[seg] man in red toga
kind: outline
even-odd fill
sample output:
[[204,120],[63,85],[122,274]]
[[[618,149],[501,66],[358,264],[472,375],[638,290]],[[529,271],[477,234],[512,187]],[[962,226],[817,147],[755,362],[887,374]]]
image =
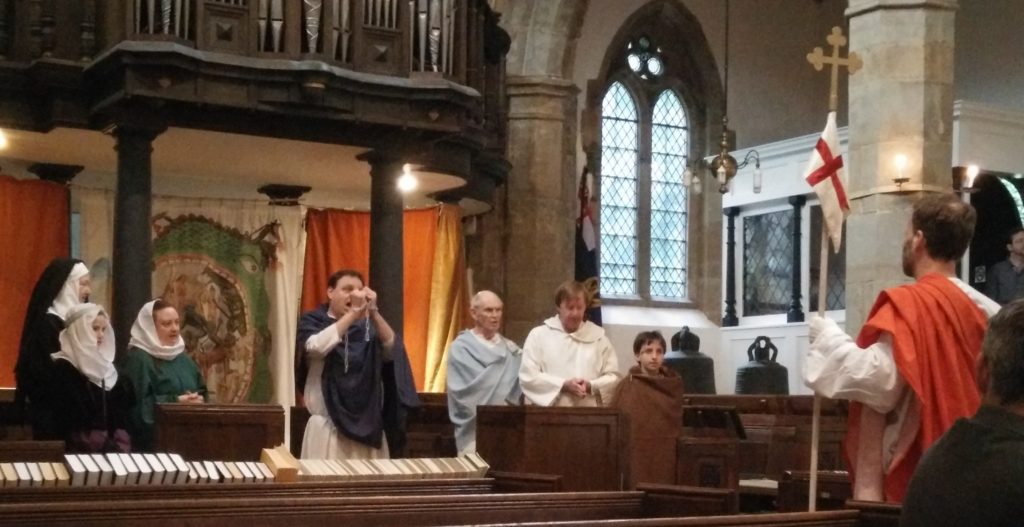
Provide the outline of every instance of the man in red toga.
[[903,271],[916,282],[881,292],[855,342],[832,320],[815,316],[809,321],[810,345],[803,372],[806,385],[824,397],[852,400],[848,428],[844,447],[854,481],[854,499],[901,502],[910,478],[923,452],[959,418],[972,416],[981,404],[975,377],[975,365],[989,317],[997,312],[1000,306],[955,277],[955,270],[973,235],[976,218],[975,210],[952,193],[926,196],[915,203],[905,237],[902,256]]

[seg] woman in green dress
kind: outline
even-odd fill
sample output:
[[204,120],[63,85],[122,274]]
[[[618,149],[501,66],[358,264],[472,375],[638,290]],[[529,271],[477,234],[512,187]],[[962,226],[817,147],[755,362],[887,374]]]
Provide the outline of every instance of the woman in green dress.
[[131,380],[136,398],[136,403],[131,413],[129,422],[134,451],[151,451],[153,447],[155,403],[204,403],[207,399],[207,390],[201,374],[194,361],[185,352],[185,344],[180,334],[180,320],[177,310],[168,302],[158,299],[143,306],[131,331],[131,340],[122,366],[123,374]]

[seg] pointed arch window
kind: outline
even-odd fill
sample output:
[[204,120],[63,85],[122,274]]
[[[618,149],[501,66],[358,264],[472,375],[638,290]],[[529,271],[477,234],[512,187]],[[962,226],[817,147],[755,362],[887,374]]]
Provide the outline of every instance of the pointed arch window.
[[602,102],[601,151],[601,200],[600,273],[602,292],[607,295],[620,296],[636,295],[638,291],[637,260],[639,239],[637,230],[638,198],[639,125],[636,102],[622,83],[615,82],[608,89]]
[[[609,297],[630,297],[650,300],[683,301],[687,299],[687,196],[681,178],[688,161],[689,133],[687,113],[679,95],[669,87],[654,92],[653,105],[632,93],[628,82],[614,81],[609,86],[602,101],[600,167],[600,274],[602,295]],[[638,77],[647,80],[640,72],[635,72]]]

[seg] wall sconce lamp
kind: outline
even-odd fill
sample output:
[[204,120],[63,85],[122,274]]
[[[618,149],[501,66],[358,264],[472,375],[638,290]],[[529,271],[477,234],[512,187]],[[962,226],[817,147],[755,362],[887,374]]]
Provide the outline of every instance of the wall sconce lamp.
[[908,161],[907,156],[903,154],[897,154],[894,159],[894,164],[896,168],[897,174],[893,179],[893,181],[897,187],[897,191],[901,191],[902,184],[909,182],[910,178],[905,175],[905,171]]
[[[755,165],[753,176],[753,193],[760,193],[762,189],[763,175],[760,166],[760,155],[755,149],[748,150],[741,162],[737,162],[735,158],[730,155],[728,136],[727,117],[723,117],[723,129],[719,153],[709,161],[701,159],[697,161],[698,172],[701,167],[708,169],[709,174],[719,183],[719,192],[723,194],[729,192],[731,180],[736,176],[738,170],[745,168],[752,160]],[[691,189],[698,194],[702,191],[700,179],[691,167],[687,166],[683,174],[683,185]]]
[[955,192],[960,193],[972,193],[978,190],[974,185],[976,179],[980,171],[978,165],[973,164],[966,166],[957,166],[952,168],[952,186]]

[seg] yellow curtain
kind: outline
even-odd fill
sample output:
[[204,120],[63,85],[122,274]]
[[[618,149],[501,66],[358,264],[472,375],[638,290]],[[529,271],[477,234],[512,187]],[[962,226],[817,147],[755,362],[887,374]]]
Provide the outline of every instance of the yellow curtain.
[[451,205],[442,205],[438,219],[433,264],[427,337],[424,392],[445,392],[448,346],[461,330],[469,326],[469,298],[460,214],[458,207]]

